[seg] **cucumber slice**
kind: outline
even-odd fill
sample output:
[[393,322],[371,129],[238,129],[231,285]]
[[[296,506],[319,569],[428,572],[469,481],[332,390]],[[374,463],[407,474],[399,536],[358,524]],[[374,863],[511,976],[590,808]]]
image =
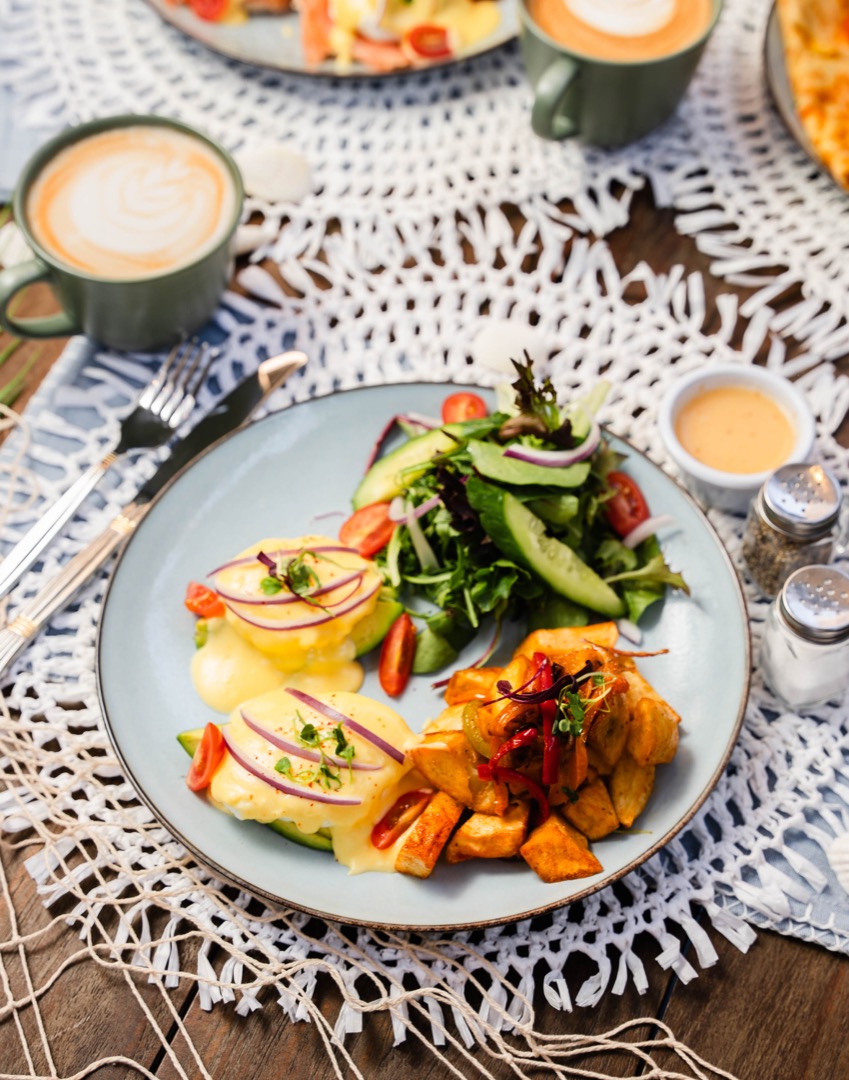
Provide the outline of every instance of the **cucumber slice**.
[[[268,823],[268,827],[293,842],[316,850],[327,851],[332,851],[332,840],[328,831],[324,829],[308,834],[301,831],[292,822],[282,819],[278,819],[272,822]],[[184,731],[177,735],[177,740],[189,756],[193,757],[203,735],[204,727]]]
[[557,593],[593,611],[611,618],[624,616],[626,608],[624,602],[571,548],[546,534],[544,523],[516,498],[504,490],[471,477],[466,488],[470,504],[479,513],[483,526],[495,544],[505,555],[533,571]]

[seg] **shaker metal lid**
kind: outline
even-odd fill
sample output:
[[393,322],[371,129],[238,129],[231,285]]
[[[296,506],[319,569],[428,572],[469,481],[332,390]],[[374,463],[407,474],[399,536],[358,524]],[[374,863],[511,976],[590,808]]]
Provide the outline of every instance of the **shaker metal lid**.
[[810,565],[797,570],[787,578],[780,595],[781,612],[791,627],[801,636],[809,640],[824,643],[835,643],[849,638],[849,574],[833,566],[821,565]]
[[766,518],[777,528],[798,540],[815,539],[829,532],[838,519],[842,498],[839,481],[828,469],[819,464],[786,464],[766,479],[761,492],[761,504]]

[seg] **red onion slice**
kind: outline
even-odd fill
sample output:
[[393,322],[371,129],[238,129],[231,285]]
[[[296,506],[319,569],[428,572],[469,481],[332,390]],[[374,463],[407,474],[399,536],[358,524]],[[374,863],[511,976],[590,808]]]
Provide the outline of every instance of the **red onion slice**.
[[632,621],[626,618],[617,619],[617,626],[620,634],[633,644],[638,645],[642,643],[643,634],[639,627]]
[[[305,599],[297,594],[287,592],[282,596],[278,594],[269,597],[257,598],[251,594],[235,593],[219,587],[217,582],[213,577],[213,585],[220,598],[226,602],[235,603],[251,606],[275,606],[295,603]],[[326,595],[354,581],[359,582],[364,576],[365,571],[353,571],[352,573],[333,582],[326,584],[310,593],[308,599]]]
[[390,502],[389,515],[390,520],[397,522],[405,522],[410,514],[417,520],[441,503],[441,498],[437,493],[410,510],[408,505],[399,495]]
[[626,548],[634,549],[645,540],[656,533],[659,528],[674,522],[674,517],[665,514],[650,517],[631,530],[621,541]]
[[235,610],[231,604],[226,604],[229,610],[240,619],[246,623],[257,628],[276,632],[309,629],[322,625],[338,617],[349,613],[365,603],[369,599],[380,589],[382,583],[379,578],[372,588],[341,607],[334,605],[334,611],[328,612],[326,608],[315,608],[316,612],[323,612],[318,617],[298,623],[282,623],[276,620],[268,620],[255,615],[249,617],[239,611]]
[[594,419],[585,440],[578,446],[567,450],[546,450],[515,444],[508,447],[504,452],[504,456],[529,463],[546,467],[564,467],[584,461],[595,453],[600,442],[601,434],[600,427]]
[[405,754],[387,742],[378,735],[349,717],[330,706],[302,691],[292,688],[286,688],[286,692],[307,706],[336,723],[344,725],[378,748],[385,754],[402,765],[405,761]]
[[[324,760],[329,762],[335,766],[348,769],[349,761],[335,755],[323,754],[299,745],[284,738],[262,724],[247,713],[244,709],[240,709],[240,715],[246,726],[278,749],[303,759],[318,763]],[[379,771],[383,766],[372,764],[360,763],[351,761],[350,766],[354,771]]]
[[338,806],[353,806],[362,804],[362,800],[358,798],[340,797],[327,793],[305,788],[296,787],[273,776],[255,762],[244,756],[224,727],[221,732],[227,749],[237,763],[249,773],[273,788],[285,794],[315,802]]
[[[289,556],[298,556],[306,550],[318,553],[325,553],[329,552],[344,553],[355,555],[360,554],[353,548],[341,545],[325,545],[306,549],[302,547],[297,549],[278,549],[267,553],[270,557]],[[251,555],[229,561],[208,572],[207,577],[211,577],[223,571],[234,567],[248,565],[255,562],[259,562],[257,555]]]

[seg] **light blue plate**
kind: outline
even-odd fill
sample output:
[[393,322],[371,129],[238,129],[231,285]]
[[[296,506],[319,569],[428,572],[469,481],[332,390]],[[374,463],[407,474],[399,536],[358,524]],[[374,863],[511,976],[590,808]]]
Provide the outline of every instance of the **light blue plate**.
[[313,67],[307,64],[302,49],[300,33],[300,16],[294,11],[279,15],[255,15],[240,23],[224,23],[202,20],[188,7],[163,0],[148,0],[151,6],[164,20],[207,47],[225,56],[247,63],[255,64],[291,73],[349,78],[380,78],[403,75],[456,63],[484,53],[513,39],[518,34],[518,18],[513,0],[500,0],[501,22],[491,34],[446,60],[435,61],[422,67],[408,68],[390,72],[376,72],[357,62],[343,69],[332,59]]
[[[694,814],[721,774],[741,725],[749,681],[750,643],[741,590],[725,549],[693,500],[654,464],[626,445],[627,469],[642,487],[653,513],[670,513],[678,525],[661,536],[669,563],[685,574],[693,596],[670,595],[644,622],[645,649],[669,648],[669,654],[641,661],[640,668],[683,717],[681,745],[674,763],[658,768],[655,790],[635,832],[610,837],[593,845],[605,872],[581,881],[545,884],[521,863],[480,861],[451,866],[441,863],[427,882],[395,874],[351,876],[327,854],[298,847],[258,824],[240,822],[219,812],[184,786],[189,761],[175,739],[178,732],[221,719],[196,698],[189,675],[194,621],[182,604],[185,586],[261,537],[325,531],[333,536],[348,509],[374,439],[389,418],[402,410],[438,416],[446,386],[408,384],[350,391],[314,400],[277,413],[216,445],[177,478],[153,506],[122,554],[105,602],[98,641],[99,687],[109,733],[129,778],[159,820],[203,862],[224,877],[275,902],[342,921],[402,928],[452,928],[508,922],[566,903],[594,891],[627,873],[666,843]],[[442,708],[428,678],[416,677],[395,706],[416,731]],[[371,664],[362,693],[385,701]],[[472,645],[464,659],[466,664],[481,654],[481,645]],[[315,520],[336,510],[340,516]]]

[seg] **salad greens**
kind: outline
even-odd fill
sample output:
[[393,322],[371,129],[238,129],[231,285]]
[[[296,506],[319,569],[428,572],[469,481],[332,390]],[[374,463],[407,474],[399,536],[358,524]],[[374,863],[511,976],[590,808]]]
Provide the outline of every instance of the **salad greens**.
[[[550,380],[536,382],[528,356],[523,364],[515,362],[514,400],[489,416],[452,424],[412,439],[373,465],[360,489],[379,490],[381,500],[399,495],[403,502],[399,524],[386,547],[375,556],[388,585],[402,594],[424,599],[438,610],[422,617],[425,627],[418,637],[414,671],[424,674],[452,662],[486,619],[524,618],[533,626],[583,625],[604,618],[626,617],[636,623],[649,605],[662,598],[668,586],[689,592],[683,578],[668,567],[654,535],[631,548],[625,545],[608,520],[607,503],[616,495],[607,478],[624,460],[599,434],[592,416],[606,393],[606,386],[572,407],[561,408]],[[581,445],[592,446],[593,428],[599,445],[590,455],[563,466],[548,463],[566,457],[581,458]],[[393,458],[397,458],[393,491],[386,486]]]

